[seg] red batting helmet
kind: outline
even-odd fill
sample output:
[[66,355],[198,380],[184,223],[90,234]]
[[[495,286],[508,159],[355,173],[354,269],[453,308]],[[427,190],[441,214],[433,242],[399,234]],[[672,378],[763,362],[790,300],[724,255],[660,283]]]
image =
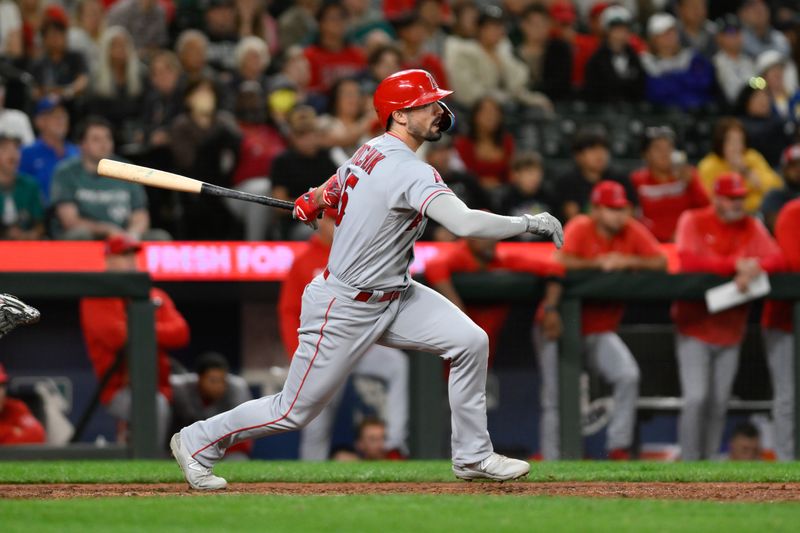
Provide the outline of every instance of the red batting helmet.
[[453,114],[447,106],[439,100],[453,93],[452,91],[440,89],[435,79],[428,71],[418,69],[397,72],[385,78],[377,87],[373,99],[373,103],[380,122],[384,127],[388,127],[388,121],[393,111],[417,107],[438,101],[445,113],[440,124],[440,131],[447,131],[451,129],[455,122]]

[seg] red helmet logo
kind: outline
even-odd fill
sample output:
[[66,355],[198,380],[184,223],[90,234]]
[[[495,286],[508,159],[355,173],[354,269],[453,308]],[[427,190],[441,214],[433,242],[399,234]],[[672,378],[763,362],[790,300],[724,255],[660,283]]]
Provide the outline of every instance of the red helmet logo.
[[[381,124],[385,127],[393,111],[421,106],[441,99],[451,94],[452,91],[440,89],[436,81],[428,71],[418,69],[397,72],[384,79],[377,87],[373,99],[374,106]],[[449,112],[445,105],[445,111]]]

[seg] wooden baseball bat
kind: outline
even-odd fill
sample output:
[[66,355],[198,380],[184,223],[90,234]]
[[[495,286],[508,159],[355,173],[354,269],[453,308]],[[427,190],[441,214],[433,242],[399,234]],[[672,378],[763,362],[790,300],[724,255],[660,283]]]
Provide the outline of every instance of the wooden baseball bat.
[[97,172],[101,176],[164,189],[231,198],[289,210],[293,210],[295,203],[274,198],[235,190],[215,185],[180,175],[142,166],[130,164],[108,159],[103,159],[99,162]]

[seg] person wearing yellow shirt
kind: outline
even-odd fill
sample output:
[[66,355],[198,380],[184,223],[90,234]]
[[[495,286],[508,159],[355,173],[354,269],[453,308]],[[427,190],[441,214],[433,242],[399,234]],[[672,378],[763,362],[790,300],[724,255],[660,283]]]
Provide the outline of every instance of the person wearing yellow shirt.
[[702,183],[707,191],[711,194],[716,178],[723,174],[733,172],[738,173],[745,178],[747,189],[744,206],[747,212],[752,214],[757,212],[765,195],[769,190],[783,187],[783,181],[759,152],[747,146],[745,131],[743,125],[738,119],[730,117],[723,117],[716,124],[712,140],[712,151],[700,161],[697,168]]

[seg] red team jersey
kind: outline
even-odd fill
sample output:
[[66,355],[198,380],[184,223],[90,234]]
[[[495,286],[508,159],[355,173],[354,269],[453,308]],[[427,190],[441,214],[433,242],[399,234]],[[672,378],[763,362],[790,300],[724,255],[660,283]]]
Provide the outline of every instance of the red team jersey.
[[668,181],[660,181],[655,179],[649,169],[643,168],[633,172],[630,177],[632,183],[636,190],[641,210],[641,216],[640,220],[653,234],[661,242],[673,242],[678,219],[682,213],[688,209],[705,207],[709,204],[709,200],[695,169],[693,168],[691,180],[687,182],[676,178]]
[[310,91],[325,93],[331,89],[336,80],[341,78],[355,76],[366,67],[366,59],[363,52],[359,48],[348,46],[339,51],[329,51],[317,45],[312,45],[304,48],[304,54],[309,62],[311,73],[311,78],[309,86]]
[[[83,298],[80,303],[81,324],[90,359],[99,380],[113,364],[117,353],[125,347],[127,340],[127,315],[124,298]],[[158,373],[158,389],[169,401],[173,397],[169,381],[170,366],[166,350],[183,348],[189,342],[189,329],[182,315],[178,312],[169,296],[163,291],[154,287],[149,294],[152,300],[162,302],[155,312]],[[119,389],[127,386],[129,380],[127,366],[123,365],[121,369],[111,377],[106,387],[101,394],[101,403],[108,404]]]
[[[776,222],[775,235],[778,245],[781,249],[788,269],[793,272],[800,272],[800,242],[797,235],[797,230],[800,226],[800,199],[787,203],[780,212]],[[762,316],[762,326],[766,328],[780,329],[788,333],[793,332],[793,323],[792,302],[784,301],[768,300],[764,306]]]
[[[680,272],[702,272],[713,273],[723,276],[735,275],[737,259],[747,257],[758,258],[762,268],[769,273],[783,268],[783,258],[777,245],[761,222],[749,216],[736,223],[726,224],[720,220],[713,206],[685,212],[679,219],[676,237],[676,245],[681,265]],[[730,346],[740,343],[745,332],[749,305],[742,305],[711,315],[703,301],[678,301],[673,304],[672,315],[678,330],[681,334],[693,337],[707,343],[723,346]]]
[[[638,221],[630,219],[619,233],[610,239],[598,233],[595,223],[588,215],[578,215],[569,221],[565,228],[564,244],[560,252],[584,259],[593,259],[613,252],[644,257],[655,257],[662,254],[659,244],[650,232]],[[624,313],[624,304],[615,302],[588,302],[582,306],[582,331],[584,335],[616,331]]]
[[45,430],[39,421],[33,416],[25,403],[20,400],[7,397],[3,408],[0,412],[0,445],[30,444],[41,443],[45,442]]

